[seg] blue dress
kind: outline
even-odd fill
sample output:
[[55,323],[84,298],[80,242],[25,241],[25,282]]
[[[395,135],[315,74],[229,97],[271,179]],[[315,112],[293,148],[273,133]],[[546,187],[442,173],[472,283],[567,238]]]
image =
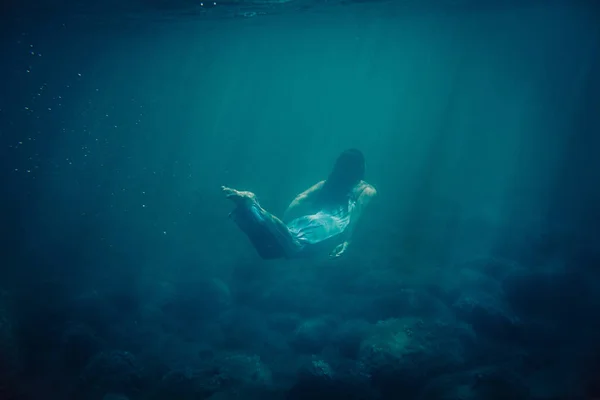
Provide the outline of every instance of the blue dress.
[[239,227],[244,231],[260,255],[264,259],[287,258],[300,258],[314,255],[327,251],[331,251],[338,244],[343,242],[346,230],[350,222],[350,215],[356,201],[350,195],[347,202],[336,207],[326,207],[313,214],[300,217],[290,221],[287,225],[262,208],[256,200],[247,203],[239,206],[232,212],[231,216]]

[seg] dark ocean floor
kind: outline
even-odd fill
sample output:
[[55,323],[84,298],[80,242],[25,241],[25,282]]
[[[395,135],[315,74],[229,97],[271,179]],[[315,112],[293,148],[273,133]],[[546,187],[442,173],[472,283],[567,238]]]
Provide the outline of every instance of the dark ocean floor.
[[3,292],[0,305],[0,337],[3,399],[88,399],[92,400],[193,399],[422,399],[443,400],[497,399],[526,400],[588,399],[597,394],[600,362],[593,292],[594,282],[587,273],[560,262],[551,267],[531,268],[509,259],[481,257],[460,263],[424,269],[408,278],[395,267],[356,266],[357,261],[348,257],[333,266],[293,264],[287,267],[256,261],[241,263],[228,278],[207,277],[199,279],[164,280],[140,276],[133,285],[99,284],[97,288],[77,288],[65,278],[33,284],[25,289]]

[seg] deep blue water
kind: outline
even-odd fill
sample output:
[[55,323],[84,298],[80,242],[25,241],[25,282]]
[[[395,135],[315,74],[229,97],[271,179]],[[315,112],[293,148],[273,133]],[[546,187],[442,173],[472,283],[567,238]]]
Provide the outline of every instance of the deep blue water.
[[[4,2],[0,27],[0,151],[2,260],[0,271],[0,399],[184,400],[264,399],[567,400],[600,398],[600,230],[600,158],[600,12],[593,1],[411,1],[167,2]],[[233,207],[220,192],[221,184],[255,192],[265,208],[280,216],[296,195],[327,176],[339,152],[356,146],[366,155],[366,179],[379,193],[362,217],[348,252],[338,259],[263,260],[228,216]]]

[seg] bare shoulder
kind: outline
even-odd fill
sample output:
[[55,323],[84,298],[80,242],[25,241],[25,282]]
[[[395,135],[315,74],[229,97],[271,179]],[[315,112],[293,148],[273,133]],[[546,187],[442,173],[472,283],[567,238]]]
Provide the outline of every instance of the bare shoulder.
[[300,200],[304,200],[309,198],[321,190],[325,182],[326,181],[320,181],[299,194],[298,193],[297,199]]
[[323,186],[325,182],[324,180],[319,182],[318,182],[303,192],[302,194],[307,195],[309,195],[318,192]]
[[364,181],[361,181],[358,186],[358,190],[360,193],[361,197],[363,196],[370,199],[376,196],[377,196],[377,191],[374,186]]

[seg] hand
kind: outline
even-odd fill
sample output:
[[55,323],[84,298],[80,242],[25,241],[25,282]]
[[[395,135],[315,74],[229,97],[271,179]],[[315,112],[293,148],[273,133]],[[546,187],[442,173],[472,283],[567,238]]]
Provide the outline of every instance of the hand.
[[350,243],[346,241],[338,245],[330,252],[329,257],[332,258],[337,258],[341,256],[346,250],[349,244]]

